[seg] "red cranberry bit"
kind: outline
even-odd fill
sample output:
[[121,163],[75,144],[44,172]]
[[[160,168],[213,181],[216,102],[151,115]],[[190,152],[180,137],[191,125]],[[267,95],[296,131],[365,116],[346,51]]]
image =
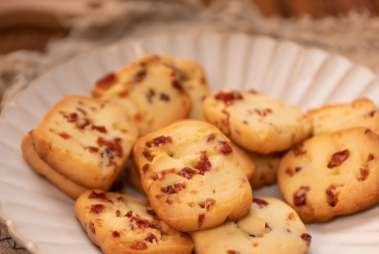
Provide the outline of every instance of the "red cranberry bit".
[[258,208],[262,208],[268,205],[269,203],[266,201],[262,199],[257,198],[253,198],[253,203],[255,203],[260,207]]
[[160,100],[167,101],[167,102],[171,100],[170,99],[169,95],[165,94],[166,93],[161,93],[160,96]]
[[128,97],[130,92],[127,90],[125,90],[121,92],[118,94],[118,97],[123,98],[127,97],[127,95]]
[[71,138],[71,135],[67,134],[66,132],[63,132],[59,133],[59,135],[60,136],[65,139],[67,139]]
[[180,82],[177,78],[173,78],[171,82],[171,85],[175,88],[181,91],[183,90],[182,86]]
[[94,213],[99,214],[99,212],[102,212],[105,208],[105,206],[101,204],[93,204],[95,205],[91,205],[91,208],[90,213]]
[[198,217],[198,221],[200,225],[201,225],[203,221],[205,218],[205,214],[200,214]]
[[361,177],[357,180],[363,181],[368,177],[369,173],[369,169],[360,168],[360,173]]
[[132,211],[130,211],[127,213],[126,214],[124,217],[126,217],[131,218],[132,216]]
[[241,95],[238,91],[224,92],[222,91],[220,92],[214,96],[216,100],[221,100],[228,106],[233,104],[234,102],[234,100],[242,100],[243,98],[242,93]]
[[182,182],[174,184],[174,186],[176,190],[177,193],[181,191],[185,188],[185,182]]
[[116,75],[114,73],[110,73],[101,78],[96,82],[96,85],[100,88],[105,90],[109,88],[116,79]]
[[116,216],[119,217],[120,217],[120,211],[118,210],[116,210]]
[[199,174],[204,175],[205,173],[205,172],[209,171],[211,167],[211,163],[209,161],[207,156],[206,155],[206,151],[202,151],[200,155],[200,160],[198,164],[195,168],[199,170],[200,171]]
[[292,213],[288,214],[288,219],[293,220],[295,219],[295,215],[294,212],[290,212]]
[[89,195],[89,199],[94,199],[107,200],[107,198],[106,193],[96,193],[95,191],[91,191],[93,192]]
[[287,168],[285,171],[286,174],[292,177],[294,174],[291,168]]
[[300,171],[302,168],[303,167],[296,167],[295,170],[296,173]]
[[258,109],[254,109],[255,112],[261,116],[265,117],[267,114],[272,113],[272,110],[268,108],[260,110]]
[[142,119],[142,115],[140,113],[136,113],[134,116],[134,119],[138,121],[140,121]]
[[103,126],[98,126],[92,125],[92,130],[96,129],[97,130],[102,133],[107,133],[107,131],[105,127]]
[[376,112],[376,110],[374,110],[370,112],[369,115],[371,117],[373,117]]
[[333,207],[337,204],[338,200],[337,193],[335,192],[336,188],[336,186],[332,184],[325,190],[326,195],[327,194],[329,198],[329,202],[332,207]]
[[216,202],[214,199],[208,198],[207,198],[205,202],[205,207],[207,210],[208,212],[209,210]]
[[149,153],[145,151],[144,150],[143,154],[146,159],[150,162],[153,160],[154,156],[153,156]]
[[128,130],[126,129],[121,129],[119,130],[123,133],[128,133]]
[[374,156],[371,152],[368,156],[367,160],[366,161],[366,165],[368,163],[374,159]]
[[298,206],[305,205],[306,201],[306,191],[307,193],[310,189],[310,187],[306,186],[302,186],[298,191],[293,194],[294,204],[296,206]]
[[146,208],[147,213],[155,217],[157,217],[157,215],[153,209],[151,208]]
[[124,198],[123,197],[119,197],[118,196],[117,201],[122,202],[124,201]]
[[164,135],[157,137],[152,140],[154,141],[150,141],[148,145],[149,145],[152,146],[150,145],[159,146],[161,144],[163,145],[167,143],[172,143],[172,138],[169,136],[162,136]]
[[82,113],[82,114],[86,116],[87,115],[86,111],[80,108],[75,108]]
[[134,83],[139,83],[144,80],[147,75],[147,73],[146,69],[142,69],[144,70],[141,70],[137,73],[135,75],[132,82],[132,83],[136,84]]
[[178,175],[184,177],[188,179],[191,179],[193,175],[198,174],[196,173],[198,172],[193,169],[188,167],[184,167],[181,171],[178,172]]
[[156,229],[161,233],[161,237],[162,236],[164,232],[163,231],[162,227],[158,227],[154,224],[152,224],[151,227],[152,229]]
[[77,126],[82,129],[83,129],[87,126],[90,125],[92,121],[90,119],[84,118],[83,121],[84,122],[80,125]]
[[65,117],[68,121],[69,122],[76,122],[78,118],[78,117],[77,113],[69,113],[71,114],[66,114],[62,116]]
[[185,186],[185,182],[181,182],[183,183],[178,183],[173,185],[173,186],[171,185],[165,186],[161,188],[161,190],[163,193],[172,194],[178,193],[179,191],[183,190],[184,186]]
[[247,125],[249,123],[245,120],[244,119],[243,124]]
[[147,162],[142,168],[143,173],[146,174],[148,170],[149,166],[149,165]]
[[227,250],[227,254],[242,254],[240,252],[232,250]]
[[272,229],[266,222],[265,225],[265,229],[266,233],[268,233],[272,231]]
[[167,169],[163,170],[159,173],[153,178],[154,182],[156,180],[163,180],[166,174],[173,173],[175,173],[175,168],[170,168],[172,169]]
[[[137,217],[133,217],[130,219],[130,223],[131,222],[135,221],[137,225],[139,228],[143,227],[145,228],[150,227],[151,224],[150,223],[148,220],[142,219]],[[138,216],[137,214],[136,216]]]
[[153,243],[154,239],[157,243],[157,239],[155,235],[151,233],[148,233],[148,235],[145,239],[145,241],[147,241],[151,243]]
[[91,153],[98,152],[99,150],[99,148],[90,146],[89,148],[88,146],[88,148]]
[[136,242],[132,245],[130,245],[130,248],[136,250],[143,250],[148,248],[146,244],[147,243],[140,242],[138,241],[134,241]]
[[337,166],[339,166],[348,158],[350,154],[349,150],[345,149],[345,150],[338,152],[334,153],[331,158],[331,161],[327,164],[328,168],[333,168]]
[[219,142],[222,144],[222,145],[220,149],[220,154],[227,155],[229,155],[233,151],[231,147],[228,142],[222,141]]
[[213,133],[211,133],[208,137],[206,141],[206,142],[210,142],[214,140],[215,138],[215,134]]
[[95,234],[95,230],[94,223],[91,221],[90,220],[89,227],[93,234]]
[[311,244],[311,239],[312,239],[311,235],[307,234],[302,234],[301,237],[306,243],[308,247],[309,244]]
[[299,144],[298,144],[294,146],[293,145],[292,151],[293,149],[294,154],[296,157],[300,156],[307,153],[305,152],[307,151],[302,150],[303,146],[303,144],[301,143]]
[[98,138],[97,142],[100,147],[103,146],[105,146],[109,149],[103,151],[106,152],[108,156],[108,158],[113,158],[113,154],[115,156],[122,157],[123,152],[122,151],[122,147],[120,143],[120,138],[115,138],[112,140],[106,140],[102,137],[98,137]]
[[152,101],[153,96],[155,96],[155,90],[151,89],[150,88],[146,94],[146,97],[149,103],[150,103],[151,105]]
[[118,231],[113,231],[112,234],[113,237],[120,237],[120,235]]

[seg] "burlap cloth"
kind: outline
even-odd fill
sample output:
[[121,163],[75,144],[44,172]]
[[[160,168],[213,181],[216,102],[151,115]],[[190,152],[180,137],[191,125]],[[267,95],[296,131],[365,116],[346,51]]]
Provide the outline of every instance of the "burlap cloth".
[[[379,18],[371,18],[368,13],[351,13],[346,16],[338,18],[329,17],[319,20],[314,20],[307,15],[299,19],[265,18],[251,4],[249,0],[233,1],[223,0],[213,1],[212,5],[205,8],[200,0],[168,0],[164,1],[150,0],[144,0],[134,1],[122,1],[121,7],[112,16],[105,19],[82,18],[71,20],[62,20],[72,27],[68,37],[59,41],[50,42],[45,54],[28,51],[18,51],[0,57],[0,96],[2,96],[1,109],[9,104],[17,93],[30,84],[33,79],[55,66],[80,54],[123,39],[130,39],[144,37],[148,35],[177,32],[214,31],[220,31],[224,32],[233,31],[243,32],[249,34],[264,34],[277,38],[293,40],[303,45],[316,47],[332,52],[342,54],[353,61],[365,65],[379,75]],[[13,241],[4,225],[0,223],[0,254],[29,253]]]

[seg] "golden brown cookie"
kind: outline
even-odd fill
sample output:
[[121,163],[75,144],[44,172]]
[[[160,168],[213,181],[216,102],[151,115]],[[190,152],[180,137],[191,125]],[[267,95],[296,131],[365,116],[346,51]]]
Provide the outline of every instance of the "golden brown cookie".
[[236,220],[248,213],[252,200],[251,189],[247,179],[241,168],[240,162],[230,144],[230,140],[214,126],[207,123],[194,120],[181,120],[167,127],[146,135],[138,139],[134,147],[133,158],[139,170],[143,187],[147,194],[152,206],[162,220],[172,227],[180,231],[186,232],[214,227],[224,222],[226,218]]
[[369,129],[362,127],[355,127],[338,131],[321,134],[293,147],[281,160],[278,170],[278,185],[285,200],[299,215],[304,223],[325,222],[336,216],[350,214],[365,209],[379,202],[379,136]]
[[266,154],[288,149],[293,145],[306,139],[312,133],[312,123],[310,118],[294,106],[288,105],[278,100],[273,99],[251,90],[246,92],[226,89],[221,91],[215,91],[213,95],[206,98],[204,102],[204,110],[205,116],[208,122],[215,125],[225,134],[231,138],[234,142],[251,151]]
[[294,210],[283,202],[274,198],[255,198],[248,214],[236,222],[227,221],[218,227],[206,230],[190,232],[195,245],[195,250],[196,254],[211,254],[215,253],[230,254],[275,254],[279,253],[298,254],[303,254],[307,252],[310,247],[312,238],[308,233],[304,225]]
[[81,195],[76,202],[75,207],[75,213],[91,240],[102,249],[105,254],[119,254],[123,253],[127,254],[142,253],[156,254],[160,253],[175,254],[179,253],[190,254],[193,248],[193,243],[188,234],[179,232],[171,228],[156,215],[153,209],[149,207],[149,201],[112,192],[106,193],[100,190],[89,190]]
[[110,187],[113,181],[125,163],[129,155],[134,142],[138,134],[135,126],[129,119],[128,115],[119,107],[90,98],[79,96],[65,96],[50,109],[43,117],[38,125],[32,133],[32,137],[38,157],[54,170],[71,181],[86,188],[98,188],[106,190]]

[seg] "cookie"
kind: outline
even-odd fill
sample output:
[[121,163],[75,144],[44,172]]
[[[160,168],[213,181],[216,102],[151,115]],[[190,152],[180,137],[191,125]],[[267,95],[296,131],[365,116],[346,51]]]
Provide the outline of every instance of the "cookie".
[[307,252],[311,245],[312,237],[308,234],[304,225],[294,210],[280,200],[273,198],[255,198],[248,214],[236,222],[227,221],[218,227],[206,230],[191,232],[191,236],[194,242],[196,254],[211,254],[215,253],[220,254],[273,254],[280,253],[303,254]]
[[234,142],[251,151],[266,154],[274,152],[287,150],[293,145],[306,139],[312,133],[312,123],[310,118],[294,106],[284,104],[283,102],[268,97],[252,90],[246,92],[242,92],[238,90],[230,90],[226,89],[221,91],[215,91],[214,95],[206,98],[204,102],[204,113],[208,122],[215,125],[225,134],[231,138]]
[[242,217],[249,211],[252,200],[251,188],[232,147],[229,139],[214,126],[204,122],[193,120],[181,120],[165,128],[146,135],[137,140],[133,150],[133,159],[140,172],[142,185],[149,198],[151,205],[162,220],[175,229],[180,231],[187,232],[214,227],[223,223],[225,219],[236,220]]
[[71,181],[86,188],[99,188],[107,191],[126,161],[131,151],[134,142],[138,136],[137,129],[129,119],[128,115],[119,107],[90,98],[79,96],[65,96],[50,109],[43,117],[38,125],[32,133],[32,137],[38,157],[54,170]]
[[193,248],[193,243],[188,234],[179,232],[171,228],[156,215],[154,211],[149,205],[148,201],[141,199],[111,192],[106,193],[100,190],[89,190],[81,195],[75,203],[75,212],[77,217],[93,243],[99,246],[105,254],[119,254],[123,253],[127,254],[138,253],[160,253],[175,254],[177,253],[190,254]]
[[172,59],[166,56],[164,61],[158,56],[144,56],[113,73],[109,74],[98,81],[95,86],[92,93],[93,97],[98,98],[102,100],[119,106],[125,110],[134,120],[140,134],[141,135],[163,127],[177,120],[185,118],[189,113],[191,109],[191,101],[183,87],[184,76],[173,67]]
[[317,109],[312,109],[307,111],[307,114],[312,118],[314,127],[313,132],[313,136],[318,135],[325,132],[330,132],[342,129],[360,126],[368,128],[372,130],[377,133],[379,133],[379,113],[374,103],[370,100],[366,98],[362,98],[352,101],[354,102],[343,104],[335,104],[325,105]]
[[[236,155],[237,156],[242,169],[248,180],[249,179],[250,179],[254,173],[255,165],[251,158],[246,154],[244,150],[237,145],[232,142],[231,141],[231,146]],[[142,186],[141,182],[141,178],[138,170],[133,163],[132,163],[129,168],[128,173],[128,181],[142,194],[146,196],[147,196]],[[275,174],[276,176],[276,172],[275,170]]]
[[34,170],[38,174],[45,177],[47,179],[60,190],[73,199],[77,199],[81,194],[88,190],[88,189],[68,179],[54,170],[50,167],[43,161],[39,158],[35,150],[31,135],[32,132],[28,132],[23,138],[21,144],[21,150],[24,158],[28,163]]
[[379,137],[372,130],[362,127],[355,127],[347,129],[321,134],[293,147],[281,160],[278,170],[278,184],[283,197],[288,204],[293,207],[305,223],[324,222],[330,220],[335,216],[350,214],[365,209],[379,202]]
[[249,181],[251,186],[253,190],[261,188],[266,185],[272,185],[277,183],[277,170],[281,159],[284,154],[285,153],[281,152],[271,153],[266,155],[253,152],[246,151],[246,154],[251,158],[255,165],[255,170],[252,176]]

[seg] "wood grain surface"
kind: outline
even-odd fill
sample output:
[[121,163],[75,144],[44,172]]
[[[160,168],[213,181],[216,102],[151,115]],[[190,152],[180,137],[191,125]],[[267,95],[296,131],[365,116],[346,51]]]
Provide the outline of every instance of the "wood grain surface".
[[[109,3],[109,1],[81,0],[38,0],[38,4],[42,5],[40,13],[36,12],[37,7],[28,12],[24,7],[21,12],[19,7],[12,5],[13,9],[8,7],[6,15],[4,13],[5,9],[1,5],[10,0],[0,0],[0,54],[6,54],[15,50],[22,49],[34,50],[43,52],[46,44],[48,40],[62,38],[68,34],[69,28],[63,27],[57,19],[55,13],[47,10],[54,9],[54,5],[50,3],[57,1],[57,11],[61,9],[60,5],[63,1],[67,4],[71,4],[76,7],[70,13],[70,8],[66,8],[60,12],[64,11],[66,15],[77,16],[89,15],[103,8],[102,3]],[[251,0],[251,4],[253,4],[261,11],[264,16],[281,16],[285,18],[297,18],[304,14],[308,14],[314,18],[319,19],[328,16],[338,16],[345,15],[352,10],[360,12],[364,11],[368,12],[373,16],[379,16],[379,0]],[[214,0],[202,0],[205,6],[209,6]],[[80,11],[78,11],[78,2],[82,2]],[[48,3],[48,7],[43,6],[43,2]],[[23,1],[21,0],[13,0],[12,2]],[[117,1],[113,1],[113,4],[117,4]],[[1,14],[3,9],[3,16]]]

